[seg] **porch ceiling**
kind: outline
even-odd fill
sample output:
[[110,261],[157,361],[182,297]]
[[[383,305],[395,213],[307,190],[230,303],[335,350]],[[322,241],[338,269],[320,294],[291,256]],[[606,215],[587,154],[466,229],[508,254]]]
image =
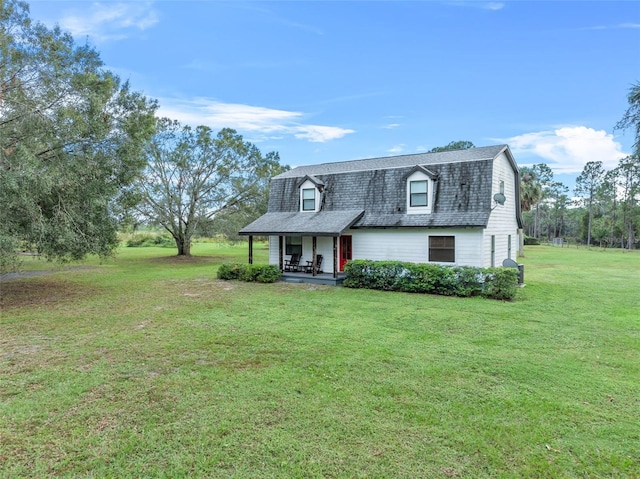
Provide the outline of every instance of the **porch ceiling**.
[[364,210],[343,210],[341,211],[323,211],[314,213],[300,212],[274,212],[265,214],[241,230],[238,234],[243,235],[268,236],[272,235],[283,236],[319,236],[336,237],[340,235],[362,217]]

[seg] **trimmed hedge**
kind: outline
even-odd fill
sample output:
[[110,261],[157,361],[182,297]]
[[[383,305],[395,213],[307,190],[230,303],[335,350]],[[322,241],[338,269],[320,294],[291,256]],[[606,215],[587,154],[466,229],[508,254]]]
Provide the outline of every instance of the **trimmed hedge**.
[[518,273],[516,269],[510,268],[481,268],[465,266],[450,267],[437,264],[418,264],[395,261],[352,260],[345,265],[345,279],[343,284],[345,287],[433,294],[464,297],[481,296],[488,298],[504,300],[512,300],[515,296],[518,284]]
[[280,278],[282,273],[276,265],[261,265],[237,263],[232,264],[226,263],[220,266],[217,272],[217,278],[225,280],[239,280],[249,282],[272,283],[276,281]]

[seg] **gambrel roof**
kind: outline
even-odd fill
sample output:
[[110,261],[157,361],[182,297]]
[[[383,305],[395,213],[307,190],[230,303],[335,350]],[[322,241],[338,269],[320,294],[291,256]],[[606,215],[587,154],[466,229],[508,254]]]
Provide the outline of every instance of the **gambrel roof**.
[[[441,163],[447,163],[493,159],[499,155],[503,150],[508,149],[508,145],[497,145],[493,146],[482,147],[433,153],[424,153],[386,157],[326,163],[297,167],[274,177],[274,179],[293,177],[301,177],[306,175],[315,176],[359,171],[376,170],[421,165],[425,166]],[[516,166],[514,161],[513,166]]]
[[[303,235],[336,236],[348,228],[387,228],[410,227],[445,228],[460,227],[465,228],[486,227],[493,204],[492,178],[494,160],[504,152],[512,167],[515,176],[516,198],[509,199],[516,202],[518,224],[522,224],[519,201],[519,183],[517,166],[507,144],[485,147],[434,153],[426,153],[302,166],[280,174],[272,179],[267,213],[239,233],[247,235],[292,234],[291,229]],[[407,214],[406,178],[416,171],[425,172],[433,181],[434,191],[432,211],[428,214]],[[321,197],[321,209],[317,213],[300,212],[299,186],[306,179],[313,178],[315,184],[324,186],[318,190]]]

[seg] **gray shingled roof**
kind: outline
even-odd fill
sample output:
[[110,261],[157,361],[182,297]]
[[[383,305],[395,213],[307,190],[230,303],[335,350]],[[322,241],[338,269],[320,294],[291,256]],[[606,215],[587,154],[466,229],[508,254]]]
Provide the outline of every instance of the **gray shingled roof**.
[[[408,227],[447,228],[458,227],[486,227],[492,207],[492,190],[493,160],[505,150],[517,176],[517,167],[506,144],[472,149],[320,164],[299,167],[274,177],[271,182],[268,213],[243,229],[240,233],[247,235],[295,235],[336,236],[348,228],[385,228]],[[417,166],[425,167],[436,175],[435,192],[431,214],[406,214],[406,176]],[[324,184],[321,195],[321,213],[300,213],[299,179],[310,176]],[[517,201],[518,222],[522,222]],[[516,190],[520,186],[516,177]]]
[[430,165],[455,162],[474,161],[485,159],[493,159],[509,146],[499,145],[433,153],[424,153],[387,157],[317,164],[297,167],[274,177],[274,179],[309,176],[316,176],[348,172],[394,168],[421,165]]
[[260,236],[275,235],[304,236],[338,236],[353,225],[363,214],[364,210],[343,210],[339,211],[323,211],[314,213],[302,212],[268,212],[241,230],[239,234]]

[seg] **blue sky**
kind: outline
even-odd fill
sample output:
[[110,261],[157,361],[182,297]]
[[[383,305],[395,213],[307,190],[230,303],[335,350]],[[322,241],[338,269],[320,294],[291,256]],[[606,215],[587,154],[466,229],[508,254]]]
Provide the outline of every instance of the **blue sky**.
[[569,186],[587,161],[601,160],[609,169],[630,152],[634,140],[632,132],[614,131],[614,126],[628,107],[626,96],[632,84],[640,80],[640,1],[552,1],[350,1],[102,1],[47,1],[30,1],[32,18],[70,31],[79,43],[88,42],[99,51],[106,67],[131,82],[132,88],[160,101],[160,114],[190,124],[233,128],[265,152],[278,150],[282,162],[291,166],[420,152],[458,140],[472,141],[477,147],[508,142],[520,166],[544,162]]

